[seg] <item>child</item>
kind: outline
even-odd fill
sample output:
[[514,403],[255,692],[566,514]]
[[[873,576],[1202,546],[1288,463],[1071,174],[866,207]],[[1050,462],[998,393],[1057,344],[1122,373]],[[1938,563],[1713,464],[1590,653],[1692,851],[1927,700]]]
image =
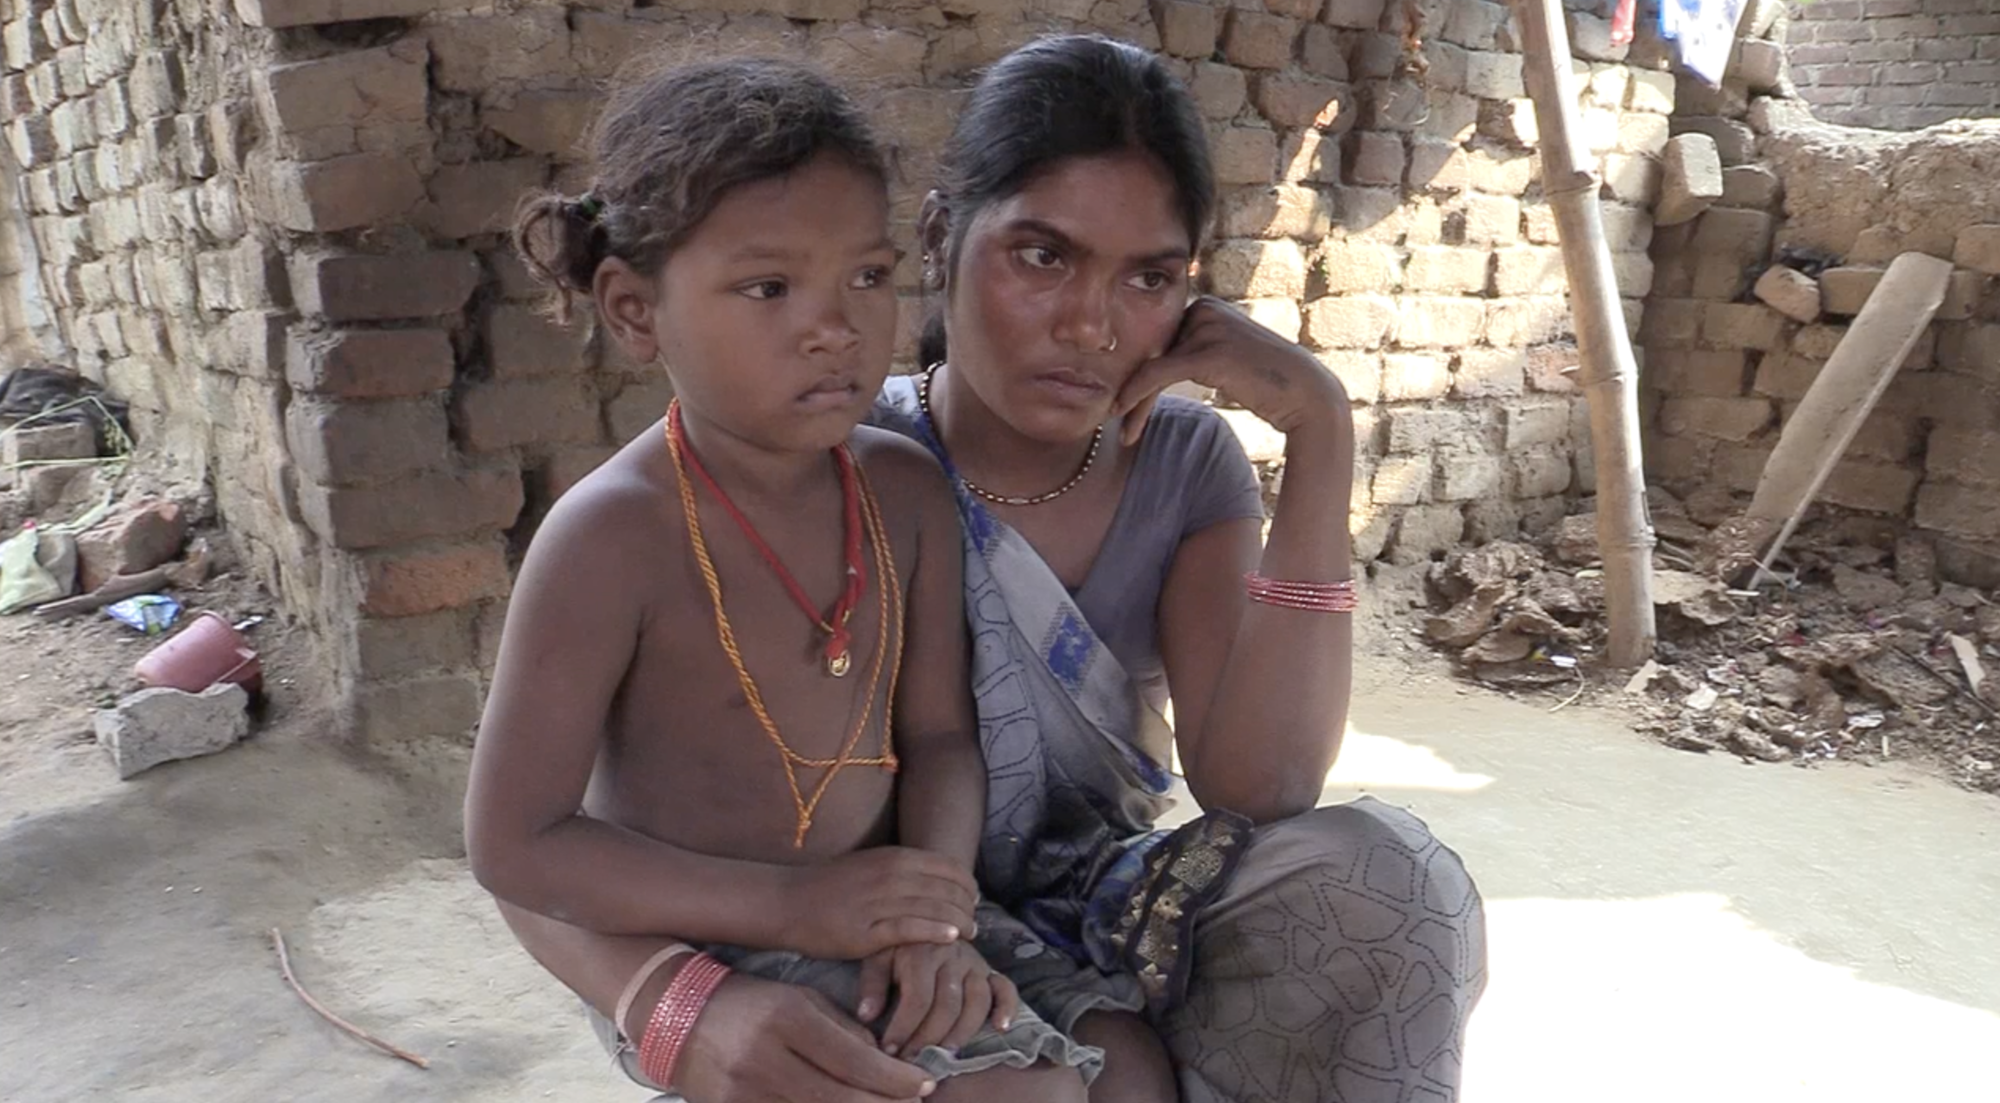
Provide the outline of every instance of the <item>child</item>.
[[1011,986],[970,948],[985,780],[969,695],[958,518],[940,471],[919,445],[858,426],[886,376],[897,320],[884,159],[854,105],[821,78],[786,62],[741,60],[672,69],[614,95],[596,131],[596,183],[583,198],[541,197],[525,207],[516,242],[566,312],[572,294],[590,297],[608,337],[638,362],[662,361],[678,396],[666,419],[567,492],[543,523],[520,569],[466,796],[469,858],[480,883],[513,907],[605,933],[689,938],[707,951],[668,946],[634,974],[617,1002],[594,994],[600,1032],[631,1078],[657,1091],[684,1088],[675,1063],[705,1003],[730,972],[809,987],[877,1029],[883,1049],[908,1057],[939,1081],[936,1099],[1081,1099],[1102,1053],[1073,1043],[1022,1008]]

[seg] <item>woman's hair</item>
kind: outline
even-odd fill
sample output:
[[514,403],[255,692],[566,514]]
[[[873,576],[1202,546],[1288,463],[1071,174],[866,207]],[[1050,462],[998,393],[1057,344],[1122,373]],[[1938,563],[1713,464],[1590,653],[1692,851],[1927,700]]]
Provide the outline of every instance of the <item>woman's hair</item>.
[[553,287],[557,315],[567,320],[572,295],[589,298],[600,263],[619,257],[641,272],[655,273],[732,188],[789,173],[823,153],[835,153],[887,184],[888,166],[881,146],[860,108],[826,77],[797,62],[767,58],[742,58],[669,67],[623,85],[611,95],[592,133],[592,184],[582,196],[541,193],[523,201],[514,230],[514,241],[532,274]]
[[[941,156],[937,190],[949,212],[950,230],[944,257],[945,271],[954,271],[965,234],[982,208],[1021,192],[1040,173],[1067,159],[1133,151],[1151,155],[1173,180],[1176,203],[1193,247],[1199,249],[1216,204],[1216,186],[1204,127],[1193,96],[1156,55],[1138,47],[1096,35],[1063,35],[1036,40],[1001,59],[978,81]],[[934,364],[945,358],[943,313],[933,308],[919,342],[919,363]]]

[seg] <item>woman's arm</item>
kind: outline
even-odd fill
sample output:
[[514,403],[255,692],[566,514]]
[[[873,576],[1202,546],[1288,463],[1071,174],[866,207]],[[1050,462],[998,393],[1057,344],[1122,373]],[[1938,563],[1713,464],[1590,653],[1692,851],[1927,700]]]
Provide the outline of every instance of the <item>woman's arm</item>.
[[1177,744],[1192,793],[1205,807],[1226,808],[1264,823],[1298,814],[1316,805],[1344,734],[1352,675],[1352,623],[1349,615],[1298,611],[1249,602],[1243,575],[1252,568],[1281,581],[1332,582],[1353,577],[1348,519],[1352,493],[1353,438],[1351,412],[1339,382],[1307,353],[1225,305],[1204,299],[1193,307],[1179,343],[1134,380],[1137,387],[1191,379],[1222,389],[1287,435],[1285,479],[1268,540],[1259,550],[1260,525],[1253,520],[1224,522],[1185,538],[1163,588],[1159,613],[1161,651],[1174,701]]

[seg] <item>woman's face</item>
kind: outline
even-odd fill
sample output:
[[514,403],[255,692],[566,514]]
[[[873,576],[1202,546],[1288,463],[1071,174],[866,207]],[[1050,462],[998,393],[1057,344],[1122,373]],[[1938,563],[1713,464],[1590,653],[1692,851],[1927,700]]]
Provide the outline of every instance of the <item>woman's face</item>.
[[1040,173],[1022,191],[979,210],[965,235],[949,284],[946,321],[952,365],[988,408],[1024,436],[1054,444],[1085,438],[1108,418],[1120,387],[1142,363],[1162,353],[1172,341],[1187,303],[1192,243],[1177,206],[1173,181],[1160,165],[1144,153],[1120,153],[1066,160]]

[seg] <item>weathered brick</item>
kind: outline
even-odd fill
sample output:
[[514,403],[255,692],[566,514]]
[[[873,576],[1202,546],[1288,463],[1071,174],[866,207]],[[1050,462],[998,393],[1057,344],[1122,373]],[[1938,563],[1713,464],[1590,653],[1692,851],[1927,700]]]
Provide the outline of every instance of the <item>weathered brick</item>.
[[1673,133],[1668,116],[1637,112],[1630,112],[1619,117],[1616,148],[1621,152],[1660,155],[1666,147]]
[[1653,206],[1661,196],[1663,172],[1660,162],[1650,157],[1634,154],[1614,154],[1604,159],[1604,180],[1611,197],[1619,201],[1649,207]]
[[1775,229],[1775,222],[1771,214],[1760,211],[1713,207],[1702,215],[1691,244],[1696,253],[1714,254],[1704,259],[1721,259],[1760,264],[1768,256]]
[[1849,459],[1836,464],[1820,491],[1819,498],[1830,505],[1861,511],[1899,515],[1908,509],[1919,480],[1919,474],[1908,467]]
[[1224,64],[1203,61],[1195,64],[1189,86],[1205,118],[1218,121],[1232,119],[1240,112],[1248,101],[1248,79],[1244,71]]
[[1232,64],[1251,69],[1283,69],[1292,62],[1294,44],[1300,36],[1301,24],[1294,19],[1233,8],[1229,13],[1227,25],[1222,38],[1222,52]]
[[1813,323],[1821,315],[1821,291],[1819,282],[1789,267],[1778,265],[1768,269],[1757,281],[1754,290],[1757,297],[1783,315],[1802,323]]
[[651,430],[661,421],[674,394],[670,381],[656,373],[650,376],[638,378],[626,383],[618,395],[605,406],[606,421],[613,443],[624,444]]
[[1647,389],[1672,396],[1738,397],[1744,393],[1748,374],[1748,356],[1742,350],[1664,350],[1648,354],[1642,382]]
[[1703,342],[1714,348],[1774,351],[1786,347],[1786,327],[1784,317],[1771,308],[1760,304],[1712,303],[1706,305],[1701,334]]
[[1308,343],[1318,349],[1376,349],[1386,341],[1397,320],[1397,301],[1378,295],[1337,295],[1318,299],[1308,305],[1304,317],[1304,331]]
[[1948,370],[1993,378],[2000,375],[2000,324],[1959,324],[1942,327],[1937,352],[1937,363]]
[[1758,367],[1753,388],[1757,394],[1789,401],[1802,399],[1818,376],[1825,362],[1790,351],[1765,354]]
[[1436,476],[1433,494],[1440,501],[1469,501],[1494,495],[1501,487],[1501,466],[1499,458],[1487,452],[1461,448],[1446,448],[1438,454],[1435,461]]
[[1736,120],[1709,116],[1676,116],[1671,122],[1671,132],[1675,135],[1694,133],[1707,135],[1714,140],[1721,163],[1727,167],[1746,165],[1756,161],[1756,135],[1749,126]]
[[2000,224],[1980,224],[1966,227],[1958,235],[1953,256],[1956,265],[1989,275],[2000,275]]
[[1281,240],[1235,240],[1219,242],[1211,248],[1201,270],[1215,295],[1230,299],[1273,297],[1299,298],[1305,293],[1306,264],[1303,252],[1295,241]]
[[292,231],[331,232],[393,220],[411,209],[424,197],[424,185],[406,158],[390,154],[360,153],[310,163],[275,162],[258,182],[259,202],[277,223]]
[[[428,28],[431,57],[431,78],[441,91],[477,92],[493,84],[545,79],[572,71],[571,32],[563,9],[533,6],[505,15],[476,16],[442,21]],[[628,35],[633,34],[630,22],[624,21]]]
[[1286,340],[1296,343],[1300,340],[1303,326],[1303,317],[1296,300],[1291,298],[1266,298],[1245,299],[1239,305],[1252,320],[1277,334]]
[[523,508],[524,494],[520,472],[510,465],[479,467],[460,472],[432,471],[373,487],[328,488],[314,483],[300,487],[300,508],[307,524],[323,541],[346,550],[396,546],[412,542],[500,531],[513,526]]
[[1453,382],[1454,393],[1465,398],[1513,397],[1523,394],[1529,358],[1526,349],[1477,347],[1461,349]]
[[2000,441],[1989,431],[1957,426],[1939,426],[1929,434],[1926,458],[1926,475],[1969,486],[1986,487],[2000,487]]
[[1883,268],[1837,267],[1828,269],[1821,276],[1822,303],[1826,313],[1836,315],[1856,315],[1863,308],[1884,274]]
[[563,449],[553,454],[535,474],[537,499],[544,502],[554,502],[612,456],[617,450],[608,446],[588,445]]
[[1466,92],[1480,99],[1510,101],[1523,99],[1527,95],[1523,77],[1523,63],[1521,54],[1474,50],[1468,52],[1466,60]]
[[406,18],[426,14],[445,6],[444,0],[235,0],[235,8],[239,18],[251,26],[276,28],[390,18]]
[[441,166],[428,182],[430,202],[419,220],[438,236],[449,238],[463,238],[507,229],[520,202],[527,193],[546,184],[548,166],[538,158],[516,158],[511,160]]
[[1300,65],[1308,73],[1335,81],[1346,82],[1350,77],[1345,48],[1338,33],[1331,27],[1317,23],[1305,25],[1300,45]]
[[1468,153],[1462,146],[1446,140],[1418,137],[1411,140],[1405,183],[1412,191],[1456,192],[1470,188],[1470,162]]
[[[1559,342],[1535,346],[1524,350],[1527,362],[1527,380],[1529,388],[1536,392],[1554,394],[1572,394],[1579,390],[1574,378],[1580,367],[1580,352],[1573,343]],[[1635,359],[1639,360],[1642,370],[1644,362],[1643,350],[1635,350]]]
[[479,279],[480,269],[475,255],[469,252],[432,252],[394,255],[303,254],[294,261],[292,278],[300,309],[307,314],[319,314],[336,321],[372,320],[433,317],[461,310]]
[[1399,35],[1387,33],[1371,33],[1353,37],[1351,74],[1356,80],[1373,81],[1386,79],[1396,72],[1404,52]]
[[1552,247],[1515,246],[1496,250],[1494,254],[1496,260],[1494,286],[1499,295],[1508,297],[1535,294],[1562,294],[1568,287],[1560,250]]
[[567,379],[500,381],[474,385],[464,390],[458,399],[457,416],[462,443],[469,452],[490,452],[527,444],[584,443],[599,439],[601,429],[597,404],[586,392],[580,380]]
[[1460,198],[1458,208],[1462,218],[1462,237],[1468,244],[1491,245],[1507,245],[1520,240],[1522,204],[1517,200],[1506,196],[1474,193]]
[[1376,505],[1414,505],[1427,499],[1434,479],[1433,457],[1426,451],[1410,455],[1394,455],[1385,457],[1376,464],[1370,483],[1369,500]]
[[1446,445],[1467,446],[1477,441],[1479,433],[1470,411],[1461,408],[1434,407],[1394,409],[1387,411],[1389,430],[1389,452],[1394,453],[1426,453]]
[[1528,346],[1569,335],[1571,322],[1568,306],[1565,298],[1552,296],[1535,296],[1499,300],[1493,303],[1488,318],[1486,336],[1494,346]]
[[1482,249],[1441,246],[1411,248],[1405,276],[1405,285],[1413,291],[1482,293],[1487,287],[1490,254]]
[[1384,357],[1376,353],[1335,350],[1317,354],[1320,361],[1340,382],[1352,402],[1361,405],[1373,405],[1383,400]]
[[1398,519],[1388,549],[1391,560],[1402,565],[1424,562],[1459,545],[1464,537],[1466,525],[1464,506],[1455,503],[1411,506]]
[[567,91],[528,91],[517,94],[505,107],[484,107],[480,117],[488,128],[531,153],[567,157],[575,155],[601,104],[601,98],[587,93]]
[[1704,134],[1682,134],[1668,141],[1663,157],[1662,196],[1655,214],[1657,224],[1663,226],[1675,225],[1690,221],[1709,209],[1725,190],[1722,163],[1712,138]]
[[1443,36],[1446,41],[1474,50],[1491,51],[1499,47],[1500,32],[1512,19],[1506,6],[1481,0],[1464,0],[1451,7],[1443,28]]
[[441,402],[422,399],[366,402],[332,402],[313,399],[292,402],[286,412],[287,433],[292,456],[306,475],[328,486],[384,481],[443,466],[449,453],[449,424]]
[[471,609],[452,609],[430,614],[392,619],[354,618],[341,625],[341,646],[346,660],[358,680],[374,681],[470,665],[473,661],[474,615]]
[[1402,141],[1398,135],[1375,132],[1355,132],[1350,138],[1346,165],[1348,182],[1360,186],[1387,186],[1400,185],[1404,179],[1405,153]]
[[1376,29],[1381,23],[1386,0],[1329,0],[1326,9],[1321,14],[1321,19],[1331,26],[1355,29]]
[[1433,87],[1428,97],[1428,116],[1418,128],[1419,134],[1455,142],[1463,142],[1472,139],[1481,122],[1481,102],[1468,95]]
[[1660,421],[1662,429],[1674,435],[1700,435],[1728,441],[1743,442],[1757,437],[1772,424],[1774,413],[1770,400],[1759,397],[1730,398],[1697,396],[1676,396],[1668,399],[1662,406]]
[[1333,209],[1330,199],[1319,190],[1294,184],[1279,184],[1265,187],[1245,187],[1232,190],[1223,197],[1219,234],[1226,238],[1289,238],[1303,242],[1316,242],[1324,238],[1331,227]]
[[1724,206],[1772,209],[1778,205],[1781,184],[1775,172],[1763,166],[1749,165],[1724,169],[1724,188],[1719,203]]
[[421,395],[450,387],[454,373],[454,353],[447,333],[434,329],[298,331],[290,337],[285,358],[287,379],[295,390],[346,398],[385,398]]
[[1674,110],[1676,89],[1673,75],[1668,72],[1634,69],[1631,75],[1626,108],[1631,111],[1665,115],[1671,114]]
[[574,372],[584,367],[585,344],[579,331],[557,324],[542,311],[528,306],[500,306],[487,319],[486,340],[489,365],[495,378],[505,379]]
[[1963,486],[1950,482],[1927,478],[1917,494],[1915,520],[1919,527],[1958,536],[1986,539],[2000,538],[2000,495],[1995,495],[1991,488]]
[[1381,400],[1387,402],[1412,401],[1426,401],[1444,396],[1450,388],[1451,380],[1448,358],[1440,355],[1406,354],[1389,354],[1381,359]]
[[1406,348],[1455,348],[1476,343],[1485,331],[1486,303],[1479,299],[1438,296],[1407,296],[1397,299],[1396,342]]
[[427,127],[428,84],[424,54],[395,46],[332,55],[321,59],[253,69],[253,85],[267,132],[282,134],[308,160],[355,152],[362,148],[357,132],[370,129]]
[[355,559],[359,608],[364,615],[380,617],[413,616],[476,604],[481,601],[506,596],[511,584],[503,542],[497,537],[465,545],[365,555]]
[[1190,2],[1186,0],[1154,0],[1151,6],[1152,15],[1160,35],[1163,52],[1174,56],[1207,60],[1215,51],[1218,39],[1219,21],[1217,9],[1209,4]]
[[1562,494],[1570,488],[1573,471],[1569,456],[1564,449],[1557,447],[1533,447],[1509,453],[1506,460],[1508,493],[1515,498],[1541,498]]
[[1218,183],[1225,185],[1270,184],[1276,176],[1278,145],[1276,133],[1268,128],[1232,126],[1224,129],[1216,137],[1213,148],[1215,173]]
[[1266,73],[1258,76],[1255,82],[1255,104],[1260,113],[1275,126],[1282,128],[1308,127],[1331,121],[1335,114],[1351,109],[1351,93],[1345,84],[1321,78]]

